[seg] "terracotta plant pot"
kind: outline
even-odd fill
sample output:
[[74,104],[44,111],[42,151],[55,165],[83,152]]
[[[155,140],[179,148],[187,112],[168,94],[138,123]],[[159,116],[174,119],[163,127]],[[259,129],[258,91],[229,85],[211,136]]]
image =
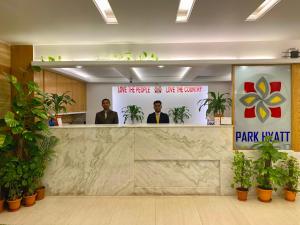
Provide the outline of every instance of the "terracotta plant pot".
[[297,192],[287,190],[286,188],[285,190],[285,199],[288,201],[295,201],[296,199]]
[[248,191],[248,189],[241,188],[237,188],[236,191],[238,200],[243,201],[247,201]]
[[4,211],[4,202],[5,202],[3,198],[2,200],[0,197],[0,212]]
[[30,196],[24,196],[23,198],[23,202],[24,206],[29,207],[34,205],[36,200],[36,195],[37,195],[36,193]]
[[36,198],[37,201],[40,200],[44,199],[45,195],[45,187],[43,186],[41,187],[40,187],[37,189],[36,190],[37,195]]
[[272,199],[272,191],[274,190],[270,189],[272,190],[263,189],[258,187],[257,189],[258,199],[263,202],[270,202]]
[[20,206],[21,206],[21,202],[22,198],[18,198],[20,199],[13,200],[9,200],[7,201],[8,205],[8,208],[10,212],[14,212],[18,210],[19,210]]

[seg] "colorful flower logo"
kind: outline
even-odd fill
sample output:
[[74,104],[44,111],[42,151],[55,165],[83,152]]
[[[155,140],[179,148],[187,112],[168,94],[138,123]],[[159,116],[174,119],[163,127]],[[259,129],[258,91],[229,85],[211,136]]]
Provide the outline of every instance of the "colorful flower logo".
[[281,89],[281,82],[272,82],[268,83],[264,77],[261,77],[256,83],[252,82],[244,82],[244,90],[246,93],[241,99],[240,97],[240,102],[246,107],[244,115],[245,118],[253,118],[257,117],[263,124],[270,116],[274,118],[281,118],[281,109],[280,105],[286,101],[286,98],[280,93]]

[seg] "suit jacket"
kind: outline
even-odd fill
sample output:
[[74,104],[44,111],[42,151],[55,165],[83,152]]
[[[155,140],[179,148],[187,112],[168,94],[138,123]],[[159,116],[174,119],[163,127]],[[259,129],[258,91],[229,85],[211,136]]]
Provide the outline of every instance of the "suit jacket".
[[[159,124],[160,123],[169,123],[169,118],[168,114],[162,113],[161,111],[160,116]],[[155,112],[150,114],[149,114],[147,119],[147,123],[156,123],[156,114]]]
[[118,124],[119,120],[118,122],[118,116],[117,112],[111,111],[112,110],[107,111],[107,117],[105,120],[105,111],[103,111],[105,110],[101,111],[96,114],[95,123],[96,124]]

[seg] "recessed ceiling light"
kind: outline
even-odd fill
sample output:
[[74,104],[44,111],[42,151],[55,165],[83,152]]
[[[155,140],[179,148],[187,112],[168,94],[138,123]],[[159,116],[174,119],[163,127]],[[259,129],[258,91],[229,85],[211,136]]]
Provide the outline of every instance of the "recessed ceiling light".
[[180,1],[177,13],[176,22],[178,23],[182,23],[187,22],[189,18],[192,11],[195,0],[180,0]]
[[255,21],[263,16],[269,11],[282,0],[265,0],[246,20],[247,21]]
[[58,69],[61,70],[65,72],[70,73],[73,75],[75,75],[79,77],[87,79],[88,78],[90,78],[90,75],[84,72],[79,71],[73,68],[62,68]]
[[96,6],[98,10],[101,14],[107,24],[118,24],[118,22],[116,18],[110,5],[108,0],[93,0],[93,1]]
[[164,68],[164,65],[158,65],[158,68]]
[[83,67],[79,65],[77,66],[76,67],[76,68],[81,69]]

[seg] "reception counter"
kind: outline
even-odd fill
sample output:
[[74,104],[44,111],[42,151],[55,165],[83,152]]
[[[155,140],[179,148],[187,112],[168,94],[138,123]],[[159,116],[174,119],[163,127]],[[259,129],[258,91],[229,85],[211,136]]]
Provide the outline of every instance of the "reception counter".
[[124,126],[100,126],[92,125],[74,126],[52,128],[51,132],[61,140],[55,149],[56,155],[49,165],[46,171],[44,182],[50,195],[136,195],[159,194],[196,194],[225,195],[233,193],[230,187],[231,178],[231,166],[233,142],[233,126],[204,126],[172,125],[136,126],[132,125]]

